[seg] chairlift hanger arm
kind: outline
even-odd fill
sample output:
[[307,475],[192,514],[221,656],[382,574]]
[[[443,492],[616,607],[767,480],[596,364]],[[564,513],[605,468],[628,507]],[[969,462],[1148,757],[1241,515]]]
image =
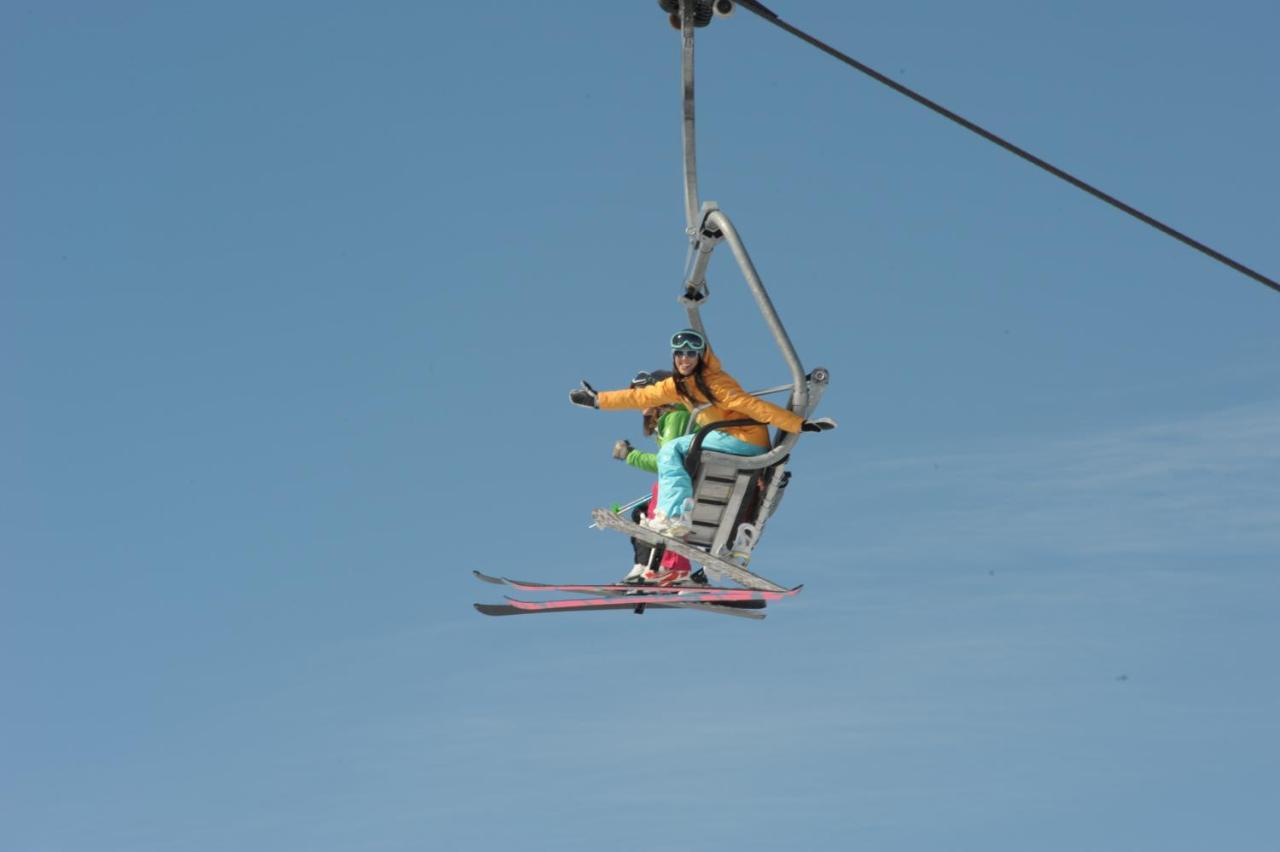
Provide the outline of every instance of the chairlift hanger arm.
[[683,0],[680,4],[682,47],[682,81],[683,103],[682,134],[683,149],[684,195],[686,215],[686,231],[692,239],[699,212],[696,151],[694,83],[694,40],[696,3],[692,0]]
[[[806,403],[805,372],[793,345],[737,231],[728,216],[717,208],[707,214],[703,230],[712,230],[718,235],[716,241],[723,240],[728,244],[751,291],[753,297],[790,371],[794,390],[791,410],[803,413]],[[690,311],[697,311],[695,306]]]
[[[690,326],[706,335],[700,315],[701,307],[709,295],[706,274],[712,252],[721,240],[728,242],[756,303],[792,375],[791,397],[788,407],[804,416],[809,409],[808,390],[803,366],[741,239],[732,223],[715,202],[700,202],[698,195],[695,122],[694,53],[695,29],[709,23],[712,10],[722,15],[732,13],[733,4],[706,0],[676,0],[682,37],[682,139],[687,233],[690,240],[690,253],[680,303],[685,307]],[[659,0],[663,9],[670,11],[673,0]],[[794,443],[794,436],[785,436],[784,443]]]
[[686,220],[686,232],[692,242],[696,239],[695,229],[700,219],[699,214],[700,208],[697,173],[694,72],[695,30],[708,25],[714,15],[727,15],[733,12],[733,0],[659,0],[659,5],[670,14],[672,24],[680,30],[682,46],[681,59],[683,171]]

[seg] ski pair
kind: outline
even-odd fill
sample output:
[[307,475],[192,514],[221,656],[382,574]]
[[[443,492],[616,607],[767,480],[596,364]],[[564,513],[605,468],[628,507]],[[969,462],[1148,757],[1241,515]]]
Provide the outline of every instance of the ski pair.
[[789,592],[771,592],[744,589],[740,590],[723,590],[712,592],[688,591],[674,591],[670,592],[654,590],[622,595],[541,601],[525,601],[507,596],[507,600],[517,609],[528,611],[548,611],[615,608],[676,602],[684,603],[731,604],[745,605],[760,604],[787,596]]
[[473,570],[477,580],[532,591],[559,591],[601,595],[600,597],[536,602],[508,598],[508,604],[474,604],[477,611],[490,616],[516,615],[553,612],[632,609],[639,614],[647,608],[682,608],[762,620],[765,615],[750,610],[765,608],[767,600],[775,600],[799,593],[800,587],[779,592],[745,589],[705,587],[661,587],[614,584],[547,584],[491,576]]
[[638,595],[665,594],[692,594],[738,596],[745,592],[769,592],[772,596],[761,599],[775,600],[796,594],[803,586],[797,586],[791,589],[768,590],[697,585],[684,585],[664,586],[616,583],[604,584],[561,584],[526,581],[488,575],[473,569],[476,578],[487,583],[507,586],[526,591],[569,592],[605,595],[615,594]]

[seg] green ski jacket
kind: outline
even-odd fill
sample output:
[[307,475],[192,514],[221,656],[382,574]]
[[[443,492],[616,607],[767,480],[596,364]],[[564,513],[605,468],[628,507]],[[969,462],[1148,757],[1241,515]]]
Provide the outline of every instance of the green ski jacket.
[[[654,438],[660,447],[670,440],[684,435],[691,415],[683,405],[660,416]],[[657,454],[633,449],[628,455],[625,460],[627,464],[642,470],[652,473],[657,473]]]

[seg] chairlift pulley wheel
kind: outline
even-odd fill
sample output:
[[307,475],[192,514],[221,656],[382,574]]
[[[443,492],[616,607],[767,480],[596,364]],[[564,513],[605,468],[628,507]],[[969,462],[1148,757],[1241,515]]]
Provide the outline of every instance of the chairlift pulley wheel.
[[[728,16],[733,10],[733,3],[729,0],[687,0],[694,3],[693,18],[694,26],[700,28],[709,25],[714,15]],[[670,22],[673,28],[681,30],[681,22],[679,6],[681,0],[658,0],[658,4],[663,11],[668,13]]]

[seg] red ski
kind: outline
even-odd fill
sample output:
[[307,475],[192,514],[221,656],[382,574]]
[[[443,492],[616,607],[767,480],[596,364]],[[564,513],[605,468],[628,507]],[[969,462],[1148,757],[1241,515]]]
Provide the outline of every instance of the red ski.
[[[697,585],[698,584],[667,586],[643,585],[614,583],[610,584],[559,584],[525,581],[487,575],[477,570],[472,570],[477,579],[496,585],[505,585],[525,591],[568,592],[603,596],[607,595],[650,596],[665,594],[680,594],[686,602],[691,599],[687,596],[692,593],[711,596],[728,596],[732,599],[741,599],[741,593],[757,591],[751,589]],[[797,586],[780,592],[769,591],[770,596],[761,600],[776,600],[797,594],[804,586]]]

